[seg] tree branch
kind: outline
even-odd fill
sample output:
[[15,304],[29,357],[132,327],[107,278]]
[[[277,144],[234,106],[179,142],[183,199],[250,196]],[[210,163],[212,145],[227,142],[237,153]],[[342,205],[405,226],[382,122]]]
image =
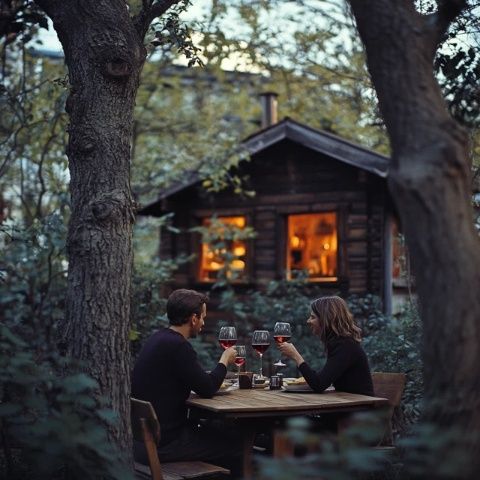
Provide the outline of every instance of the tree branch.
[[143,0],[142,2],[143,6],[141,10],[138,15],[133,18],[134,25],[142,40],[145,36],[152,21],[156,18],[162,15],[172,6],[180,2],[182,0],[157,0],[154,4],[153,0]]
[[436,45],[441,42],[445,34],[453,21],[467,6],[467,0],[440,0],[438,4],[438,8],[437,12],[431,14],[426,18],[430,19],[429,23],[433,24],[435,32],[435,41]]

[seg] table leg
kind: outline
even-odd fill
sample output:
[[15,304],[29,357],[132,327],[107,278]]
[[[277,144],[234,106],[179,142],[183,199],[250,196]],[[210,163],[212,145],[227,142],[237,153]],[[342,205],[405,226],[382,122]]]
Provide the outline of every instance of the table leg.
[[246,422],[242,428],[243,444],[243,480],[249,480],[253,479],[253,448],[256,430],[254,425]]
[[273,436],[273,457],[276,458],[293,457],[294,453],[294,446],[293,444],[284,431],[280,430],[273,430],[272,434]]

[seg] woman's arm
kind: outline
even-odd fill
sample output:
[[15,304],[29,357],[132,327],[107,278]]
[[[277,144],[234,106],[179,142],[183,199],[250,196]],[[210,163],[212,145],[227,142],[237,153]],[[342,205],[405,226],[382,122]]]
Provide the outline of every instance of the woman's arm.
[[288,343],[280,344],[279,348],[284,355],[294,360],[309,386],[316,392],[322,392],[343,375],[350,365],[351,359],[350,350],[343,345],[339,344],[335,345],[330,349],[326,363],[321,371],[316,372],[307,364],[294,346]]

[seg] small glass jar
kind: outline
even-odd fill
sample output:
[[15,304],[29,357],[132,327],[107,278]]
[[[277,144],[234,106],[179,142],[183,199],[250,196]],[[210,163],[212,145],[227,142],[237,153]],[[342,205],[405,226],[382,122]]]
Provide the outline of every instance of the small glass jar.
[[281,389],[281,380],[279,376],[278,375],[274,375],[270,377],[270,383],[269,381],[270,386],[270,390],[277,390]]

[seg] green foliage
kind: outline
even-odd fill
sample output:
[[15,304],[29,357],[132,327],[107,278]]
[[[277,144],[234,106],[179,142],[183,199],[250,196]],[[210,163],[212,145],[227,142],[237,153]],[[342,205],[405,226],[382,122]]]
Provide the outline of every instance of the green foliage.
[[453,426],[443,427],[429,423],[421,423],[414,426],[411,433],[398,441],[399,447],[403,449],[404,470],[409,478],[421,480],[430,476],[431,472],[435,472],[435,478],[457,480],[475,478],[479,473],[471,471],[473,467],[469,451],[472,445],[478,444],[479,431],[473,431],[468,434]]
[[[79,479],[98,478],[97,475],[120,480],[132,478],[120,457],[108,440],[108,427],[115,424],[114,415],[96,395],[98,386],[94,380],[82,373],[60,377],[59,371],[72,366],[52,350],[48,353],[39,353],[38,345],[24,340],[5,325],[0,325],[0,392],[2,400],[0,404],[0,415],[2,434],[4,439],[3,454],[9,469],[2,474],[11,479],[24,477],[44,479],[58,478]],[[7,447],[8,442],[21,448],[22,456],[22,469],[12,470],[12,450]]]
[[[415,305],[409,305],[398,317],[387,317],[378,310],[378,303],[374,298],[369,297],[365,299],[351,298],[350,306],[360,321],[364,336],[363,345],[366,351],[373,371],[406,373],[407,380],[402,400],[401,411],[396,413],[393,424],[397,431],[404,431],[412,423],[418,420],[422,410],[423,390],[422,335],[421,321]],[[359,316],[359,309],[363,314],[363,318]]]
[[55,213],[44,218],[34,220],[31,226],[23,229],[21,225],[10,222],[3,225],[3,237],[0,242],[3,247],[3,258],[0,264],[0,270],[2,277],[0,284],[0,304],[2,308],[2,320],[11,325],[31,325],[31,319],[35,319],[49,337],[53,335],[52,329],[56,322],[63,318],[64,298],[66,286],[66,263],[64,247],[65,228],[61,217]]
[[[80,372],[82,367],[59,355],[55,342],[56,324],[63,318],[66,283],[66,263],[64,253],[64,227],[61,216],[54,214],[34,221],[29,227],[23,228],[19,225],[3,225],[1,242],[4,254],[1,262],[0,301],[0,416],[3,439],[0,464],[2,478],[85,479],[103,475],[107,478],[126,479],[131,477],[108,438],[108,429],[116,427],[113,413],[98,396],[98,386],[92,379]],[[62,376],[66,371],[74,373]]]
[[64,67],[51,59],[38,59],[24,49],[7,58],[0,93],[0,106],[2,110],[2,116],[0,120],[0,149],[2,160],[0,164],[0,190],[7,207],[7,213],[28,225],[38,219],[55,212],[67,217],[68,198],[67,191],[68,185],[67,158],[65,154],[67,117],[64,108],[67,92],[60,79],[65,77]]
[[191,5],[191,0],[181,0],[169,9],[166,14],[159,18],[151,27],[153,33],[154,39],[150,41],[152,47],[162,46],[168,48],[175,48],[188,59],[188,66],[190,67],[196,64],[203,65],[198,55],[199,49],[194,43],[191,38],[191,33],[188,25],[183,22],[180,17]]
[[314,452],[301,457],[281,459],[274,459],[260,458],[260,479],[275,478],[281,480],[290,480],[301,478],[316,480],[320,478],[326,480],[346,480],[373,478],[369,475],[375,472],[384,472],[392,467],[385,451],[373,449],[381,431],[381,419],[373,414],[369,413],[356,415],[354,425],[342,432],[338,436],[326,433],[320,434],[312,431],[313,423],[305,418],[294,418],[289,421],[286,435],[295,445],[310,449]]
[[443,428],[427,423],[418,424],[408,435],[398,440],[396,452],[373,448],[382,432],[382,419],[374,413],[355,414],[351,422],[351,426],[337,436],[324,431],[315,432],[315,423],[304,418],[294,418],[290,420],[284,433],[298,448],[313,452],[306,455],[293,458],[277,459],[258,457],[260,468],[258,479],[293,480],[299,478],[333,480],[418,480],[432,477],[445,480],[457,480],[475,478],[476,472],[472,472],[472,466],[469,456],[469,446],[478,440],[478,432],[474,432],[470,436],[453,428]]
[[217,191],[229,187],[243,194],[242,179],[228,169],[247,158],[246,152],[239,148],[240,139],[251,131],[246,121],[252,116],[251,112],[257,105],[249,100],[253,92],[248,82],[240,74],[228,73],[216,70],[172,66],[166,57],[146,64],[142,76],[142,83],[138,92],[133,147],[132,189],[143,199],[151,200],[152,191],[156,193],[176,182],[183,183],[194,177],[205,182],[204,187],[210,191]]
[[131,327],[130,336],[132,352],[132,359],[134,359],[145,340],[155,331],[168,325],[168,321],[166,317],[166,298],[165,285],[177,268],[182,264],[191,260],[183,256],[173,260],[162,261],[157,259],[151,262],[140,263],[136,261],[132,282]]
[[2,58],[8,45],[17,42],[24,44],[30,41],[40,28],[48,29],[48,21],[45,13],[33,0],[17,0],[13,2],[2,2],[1,9],[2,20],[0,24],[0,38],[2,41]]

